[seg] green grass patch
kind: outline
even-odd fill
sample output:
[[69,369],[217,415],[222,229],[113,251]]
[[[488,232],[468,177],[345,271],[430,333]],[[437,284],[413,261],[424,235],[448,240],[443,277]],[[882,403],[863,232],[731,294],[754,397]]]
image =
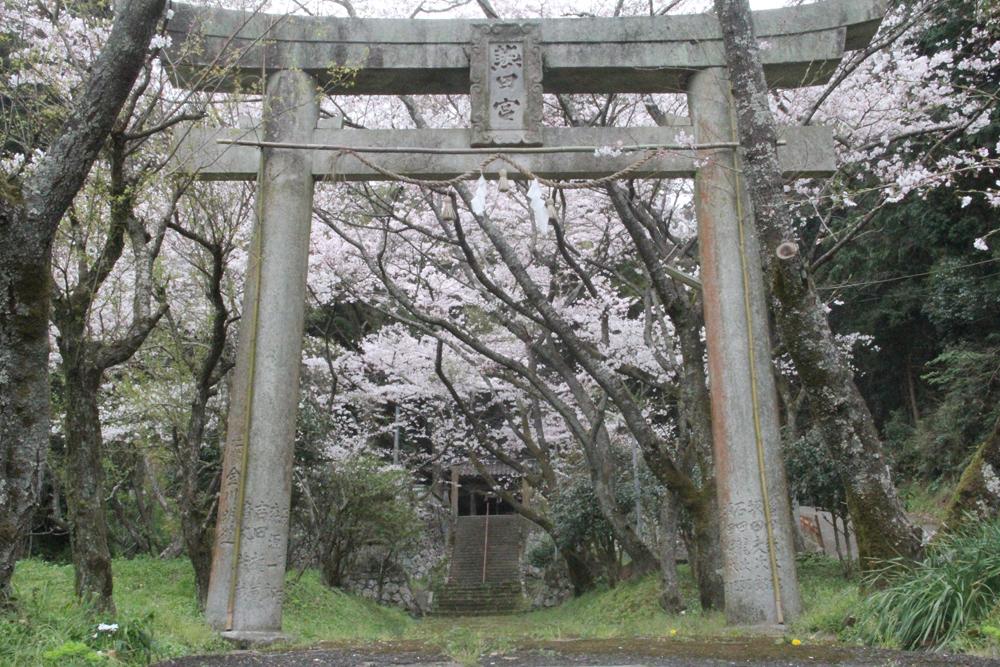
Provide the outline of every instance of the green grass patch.
[[284,630],[299,644],[327,641],[345,641],[360,642],[382,641],[399,638],[415,623],[407,614],[396,608],[380,606],[368,600],[324,586],[317,571],[307,570],[300,579],[290,575],[286,581],[286,593],[283,622]]
[[[189,563],[182,559],[168,561],[140,558],[114,561],[115,599],[119,614],[114,618],[97,616],[74,600],[72,567],[30,560],[18,563],[13,583],[17,602],[14,610],[0,614],[0,663],[6,667],[57,665],[64,667],[95,664],[145,664],[149,660],[228,650],[229,645],[205,624],[196,603],[193,576]],[[295,645],[307,645],[322,641],[348,641],[360,643],[401,637],[413,622],[405,613],[324,587],[316,573],[308,571],[300,578],[290,574],[286,583],[284,629],[292,636]],[[119,625],[115,631],[98,631],[100,623]]]
[[954,490],[954,484],[939,478],[929,483],[924,481],[912,482],[900,488],[900,494],[904,501],[907,512],[918,515],[938,523],[945,520]]
[[[660,581],[655,573],[637,581],[625,582],[611,589],[602,588],[570,600],[558,607],[518,615],[455,619],[427,619],[413,626],[407,636],[434,646],[462,664],[473,664],[478,657],[492,653],[503,653],[524,642],[575,639],[673,638],[680,641],[745,635],[745,630],[726,626],[723,612],[701,613],[696,590],[689,568],[682,566],[679,572],[682,590],[689,609],[684,614],[667,614],[659,607]],[[799,575],[805,612],[800,620],[789,629],[792,637],[816,633],[835,634],[843,629],[845,620],[858,600],[858,585],[843,578],[841,564],[834,558],[811,556],[799,562]]]
[[839,560],[828,557],[815,554],[800,557],[798,561],[798,570],[801,595],[804,607],[803,614],[791,625],[791,633],[798,635],[821,634],[838,636],[845,630],[845,623],[852,614],[859,600],[859,588],[856,580],[846,579],[843,574],[843,569]]
[[[593,591],[555,608],[510,616],[467,618],[429,618],[417,622],[398,610],[384,607],[324,586],[315,572],[307,570],[300,578],[293,573],[286,580],[284,627],[296,646],[332,642],[362,646],[369,642],[399,640],[436,649],[467,665],[490,653],[506,653],[527,642],[578,639],[675,638],[679,640],[739,635],[740,631],[726,626],[722,612],[700,613],[696,588],[687,566],[680,567],[681,587],[689,608],[684,614],[668,615],[659,606],[660,583],[657,575]],[[15,575],[16,611],[0,615],[0,664],[8,666],[140,665],[147,660],[225,651],[231,648],[205,625],[195,602],[193,577],[187,560],[140,559],[115,561],[115,598],[119,612],[116,618],[95,617],[73,599],[73,568],[34,560],[20,562]],[[794,632],[836,632],[858,598],[856,584],[843,580],[837,560],[810,557],[800,564],[800,578],[807,614],[793,627]],[[116,632],[97,632],[98,623],[118,623]]]
[[623,582],[614,588],[600,588],[553,608],[514,615],[462,618],[428,618],[413,626],[408,636],[438,649],[461,664],[474,664],[480,656],[496,653],[501,654],[527,642],[573,639],[620,639],[640,637],[688,637],[727,634],[723,613],[715,612],[702,615],[698,609],[696,589],[686,567],[681,571],[682,585],[689,608],[684,614],[668,615],[659,606],[660,582],[655,574],[636,581]]
[[684,614],[669,615],[661,609],[658,601],[661,590],[659,577],[653,574],[636,581],[628,581],[610,589],[600,589],[570,600],[556,608],[534,612],[518,617],[514,631],[536,639],[551,639],[572,638],[595,639],[641,636],[668,636],[673,629],[680,635],[724,633],[724,616],[717,612],[701,613],[694,582],[687,567],[683,566],[679,569],[682,590],[688,609]]
[[984,637],[991,639],[988,627],[994,627],[1000,598],[1000,519],[989,523],[971,524],[962,531],[937,538],[928,548],[924,560],[915,564],[902,561],[888,561],[878,573],[882,584],[859,607],[859,622],[856,628],[857,636],[868,643],[905,648],[956,648],[962,650]]

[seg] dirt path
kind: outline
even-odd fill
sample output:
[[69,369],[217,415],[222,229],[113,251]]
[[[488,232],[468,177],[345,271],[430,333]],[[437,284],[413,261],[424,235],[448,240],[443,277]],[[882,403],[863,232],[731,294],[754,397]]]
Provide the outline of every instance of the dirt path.
[[[660,666],[671,667],[717,667],[743,665],[758,667],[824,667],[828,666],[859,667],[1000,667],[1000,661],[929,653],[900,652],[824,645],[804,645],[795,647],[766,638],[686,641],[659,639],[545,641],[527,643],[507,652],[496,652],[481,656],[477,662],[462,661],[484,667],[561,667],[575,665],[618,667]],[[458,667],[462,664],[436,651],[412,642],[398,642],[359,647],[330,646],[307,650],[287,651],[240,651],[222,655],[190,657],[159,663],[158,667],[318,667],[331,666],[370,667],[418,665],[425,667]]]

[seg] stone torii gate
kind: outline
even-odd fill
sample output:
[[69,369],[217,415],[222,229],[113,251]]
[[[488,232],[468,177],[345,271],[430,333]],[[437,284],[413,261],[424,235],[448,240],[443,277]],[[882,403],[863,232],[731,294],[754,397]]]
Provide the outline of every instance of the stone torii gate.
[[[720,507],[727,614],[732,623],[783,623],[800,610],[769,339],[765,291],[749,201],[742,181],[733,109],[720,28],[713,15],[522,20],[511,21],[354,19],[266,15],[175,4],[166,59],[179,85],[188,89],[264,90],[263,129],[188,129],[177,148],[179,167],[208,180],[257,180],[257,217],[249,260],[231,399],[207,615],[209,622],[230,638],[266,641],[280,636],[295,426],[314,180],[331,175],[348,182],[385,179],[372,162],[390,172],[438,180],[478,169],[485,155],[502,153],[530,172],[547,178],[592,178],[612,174],[636,162],[636,151],[618,156],[594,155],[594,147],[622,145],[639,151],[666,147],[629,174],[630,178],[694,178],[711,391],[715,465]],[[883,17],[884,0],[828,0],[812,5],[753,13],[767,80],[773,88],[825,83],[845,52],[868,44]],[[319,122],[318,94],[336,84],[336,65],[355,69],[347,94],[471,94],[471,129],[347,130]],[[542,93],[613,93],[687,92],[690,116],[671,127],[613,128],[559,128],[542,126]],[[832,132],[822,127],[784,128],[779,153],[785,174],[821,176],[833,172]],[[370,161],[345,153],[331,164],[329,146],[351,147],[360,153],[390,148]],[[495,179],[504,164],[494,161],[484,172]]]

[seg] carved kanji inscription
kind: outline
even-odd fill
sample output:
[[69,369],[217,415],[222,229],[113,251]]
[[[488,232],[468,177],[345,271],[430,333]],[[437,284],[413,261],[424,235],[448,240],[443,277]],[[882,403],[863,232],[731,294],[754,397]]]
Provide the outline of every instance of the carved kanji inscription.
[[476,25],[470,61],[473,146],[541,145],[542,68],[537,25],[527,24]]

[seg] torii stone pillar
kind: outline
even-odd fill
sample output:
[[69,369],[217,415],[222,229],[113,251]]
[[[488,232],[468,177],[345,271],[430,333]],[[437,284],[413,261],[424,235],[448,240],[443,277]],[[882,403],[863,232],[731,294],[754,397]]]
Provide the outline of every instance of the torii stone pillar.
[[[294,435],[296,425],[308,258],[314,182],[311,155],[306,151],[270,148],[262,150],[257,184],[256,221],[248,262],[236,363],[230,394],[230,408],[210,584],[206,607],[207,621],[230,638],[263,642],[279,638],[288,534]],[[267,79],[263,113],[264,136],[271,141],[310,141],[318,119],[317,85],[312,77],[298,70],[273,72]]]
[[[796,618],[801,608],[795,566],[790,507],[781,448],[780,425],[769,334],[767,301],[755,228],[737,150],[717,149],[703,152],[704,162],[695,175],[695,207],[697,216],[711,402],[714,464],[719,501],[727,619],[739,623],[777,624]],[[737,136],[727,69],[708,68],[693,74],[688,89],[689,106],[698,144],[734,141]]]

